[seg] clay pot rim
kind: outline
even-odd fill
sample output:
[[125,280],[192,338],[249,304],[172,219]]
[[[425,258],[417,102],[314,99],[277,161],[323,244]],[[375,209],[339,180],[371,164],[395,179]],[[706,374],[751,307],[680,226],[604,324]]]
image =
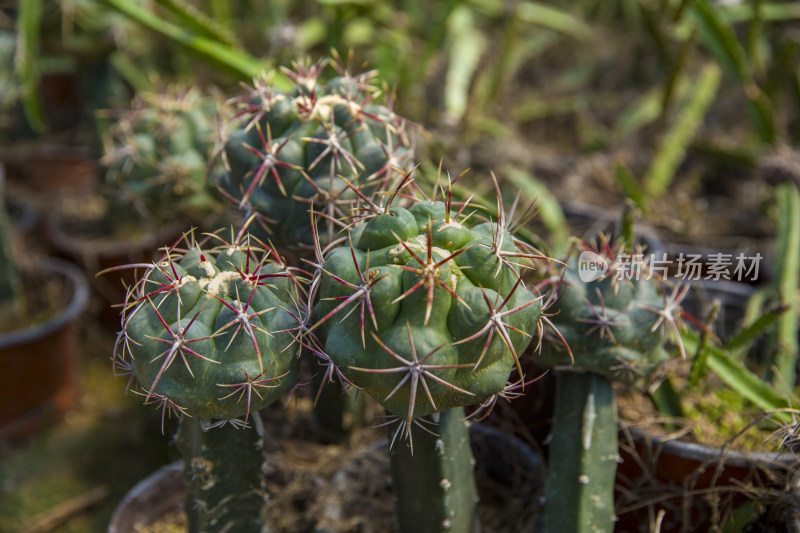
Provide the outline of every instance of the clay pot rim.
[[46,218],[46,229],[50,242],[63,251],[78,257],[90,254],[100,257],[114,256],[132,249],[149,248],[154,249],[172,244],[162,241],[173,237],[183,225],[179,222],[168,223],[162,225],[144,222],[144,231],[135,237],[129,236],[115,239],[113,235],[108,239],[88,238],[81,235],[68,233],[61,222],[61,218],[56,212],[51,212]]
[[770,452],[741,450],[725,445],[717,447],[682,440],[678,438],[672,438],[654,434],[641,427],[630,425],[619,428],[622,434],[628,434],[633,442],[639,442],[647,444],[663,453],[682,457],[688,460],[704,464],[723,463],[728,466],[748,467],[755,463],[768,466],[773,465],[783,467],[790,467],[797,462],[797,457],[790,452]]
[[79,269],[67,261],[48,257],[36,261],[29,270],[43,272],[47,274],[59,276],[71,284],[72,292],[69,303],[52,317],[44,321],[20,329],[5,333],[0,333],[0,348],[8,348],[37,340],[59,330],[74,320],[87,304],[89,293],[88,283]]

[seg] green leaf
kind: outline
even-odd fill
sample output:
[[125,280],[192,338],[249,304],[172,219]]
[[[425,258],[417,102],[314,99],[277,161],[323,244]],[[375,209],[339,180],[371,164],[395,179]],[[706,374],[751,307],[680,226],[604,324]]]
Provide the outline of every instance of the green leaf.
[[697,0],[694,5],[692,20],[698,29],[701,39],[711,53],[723,67],[737,78],[745,94],[750,101],[750,109],[754,123],[760,139],[768,143],[774,143],[776,135],[776,128],[774,114],[771,104],[768,98],[754,81],[751,69],[744,50],[738,41],[732,28],[722,14],[721,10],[706,0]]
[[464,6],[454,9],[447,21],[448,32],[450,40],[449,66],[446,74],[444,92],[445,109],[455,117],[461,119],[466,112],[471,82],[480,58],[486,48],[486,42],[482,33],[475,27],[472,12]]
[[[798,399],[793,394],[780,392],[748,369],[741,363],[733,359],[727,351],[719,347],[708,347],[708,353],[706,363],[708,368],[720,377],[724,383],[730,387],[748,401],[760,408],[767,411],[771,411],[798,405]],[[698,334],[693,331],[683,331],[682,338],[687,351],[696,351],[700,339]],[[778,417],[783,418],[786,413],[778,413]]]
[[37,132],[42,132],[46,127],[39,91],[40,75],[38,61],[39,48],[38,44],[42,13],[41,0],[24,0],[19,3],[19,11],[17,17],[17,43],[15,61],[15,70],[20,84],[22,102],[26,118],[32,129]]
[[786,183],[779,186],[776,191],[779,209],[779,218],[777,242],[778,269],[777,276],[777,293],[781,296],[782,304],[787,307],[786,313],[780,317],[778,324],[775,364],[778,370],[777,378],[782,386],[794,387],[796,379],[796,370],[798,355],[798,327],[797,322],[798,300],[798,276],[800,272],[800,194],[795,183]]
[[[164,20],[152,12],[145,9],[137,2],[130,0],[102,0],[108,5],[151,30],[160,34],[193,51],[213,64],[221,65],[245,79],[249,81],[265,72],[268,66],[265,62],[223,43],[199,35]],[[285,90],[291,87],[290,82],[282,75],[276,73],[273,81],[278,89]]]
[[535,201],[539,211],[538,217],[546,227],[551,236],[552,247],[561,250],[565,246],[569,238],[569,232],[567,223],[560,205],[557,200],[542,183],[529,173],[517,168],[510,167],[503,169],[503,175],[521,191],[521,198],[529,203]]
[[580,18],[570,14],[560,9],[536,2],[521,2],[517,7],[517,12],[520,19],[525,22],[551,29],[580,40],[587,38],[591,33],[591,26],[589,25]]
[[631,199],[640,209],[644,209],[644,194],[639,183],[627,167],[621,162],[614,163],[613,172],[614,176],[616,179],[626,197]]
[[732,353],[745,353],[757,338],[766,333],[778,320],[784,311],[784,309],[775,309],[760,315],[757,320],[740,331],[723,345],[723,349]]
[[721,72],[717,64],[709,63],[702,70],[696,83],[690,91],[690,99],[679,113],[675,121],[661,142],[643,182],[644,193],[647,201],[655,200],[668,189],[691,141],[702,122],[706,112],[713,100],[720,82]]
[[191,4],[184,0],[156,0],[157,3],[161,5],[173,14],[183,26],[203,36],[234,47],[236,40],[232,32],[222,26]]

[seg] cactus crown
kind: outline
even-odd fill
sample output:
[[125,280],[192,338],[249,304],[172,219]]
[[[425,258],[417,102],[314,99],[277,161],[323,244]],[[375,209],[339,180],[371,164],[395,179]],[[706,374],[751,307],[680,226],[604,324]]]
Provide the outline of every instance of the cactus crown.
[[[668,357],[663,347],[671,334],[685,357],[679,331],[686,316],[680,306],[689,286],[676,285],[672,287],[646,262],[639,250],[628,251],[622,243],[613,245],[602,235],[596,248],[582,243],[571,251],[562,275],[550,279],[563,288],[558,298],[552,301],[545,313],[560,332],[562,343],[549,343],[542,355],[543,364],[553,367],[569,367],[602,374],[609,378],[632,382],[647,376]],[[588,263],[607,266],[602,274],[586,269]]]
[[[351,382],[378,400],[389,412],[401,418],[397,431],[408,437],[411,424],[417,418],[443,410],[478,403],[506,391],[514,367],[522,378],[519,356],[531,340],[540,320],[541,298],[529,292],[522,279],[523,273],[541,254],[513,237],[500,207],[499,221],[480,217],[467,201],[456,205],[447,191],[441,201],[405,191],[402,196],[411,204],[405,208],[372,202],[357,210],[359,221],[353,225],[346,243],[335,243],[322,252],[318,285],[319,298],[310,329],[322,328],[326,334],[325,352],[331,363]],[[402,188],[409,189],[412,181],[408,175],[389,197],[395,199]]]
[[105,156],[101,160],[106,169],[106,183],[118,191],[124,204],[132,204],[144,217],[170,221],[184,214],[195,218],[213,208],[217,201],[206,178],[216,143],[217,106],[213,99],[202,95],[197,90],[172,87],[163,92],[139,95],[134,101],[131,109],[115,112],[117,120],[107,131],[103,138]]
[[166,411],[223,420],[238,420],[267,405],[296,383],[299,350],[295,338],[298,325],[292,311],[304,298],[296,272],[273,259],[273,252],[242,232],[229,242],[214,234],[201,243],[185,238],[186,248],[178,249],[178,243],[167,249],[159,261],[155,262],[129,291],[115,353],[115,364],[139,384],[147,403],[156,402]]
[[[406,129],[407,122],[393,113],[390,102],[380,103],[383,93],[373,85],[377,72],[354,73],[336,56],[334,61],[301,62],[283,71],[293,85],[289,91],[281,91],[274,87],[268,77],[256,79],[249,93],[234,99],[238,112],[225,133],[224,154],[227,169],[219,183],[224,193],[246,211],[258,213],[262,232],[259,236],[282,247],[312,244],[310,210],[318,213],[317,219],[327,227],[320,237],[327,243],[331,240],[357,199],[354,189],[370,192],[387,186],[395,168],[403,169],[409,166],[412,148]],[[330,65],[336,75],[327,81],[322,81]]]

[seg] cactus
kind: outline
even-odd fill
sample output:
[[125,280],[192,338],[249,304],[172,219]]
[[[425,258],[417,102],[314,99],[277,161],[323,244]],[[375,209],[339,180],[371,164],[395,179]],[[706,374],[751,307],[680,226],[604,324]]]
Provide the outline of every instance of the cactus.
[[192,531],[262,531],[261,510],[265,496],[263,484],[260,421],[253,413],[276,400],[297,382],[298,352],[295,339],[298,326],[293,310],[303,296],[293,271],[270,258],[271,250],[250,244],[250,239],[242,231],[230,242],[221,240],[219,245],[193,243],[184,250],[171,246],[129,292],[115,354],[116,366],[131,374],[131,380],[139,384],[146,403],[157,403],[165,413],[179,413],[178,447],[183,453],[188,495],[186,509],[189,514]]
[[18,270],[13,257],[12,243],[13,233],[10,220],[5,206],[5,175],[4,166],[0,162],[0,314],[6,321],[20,312],[22,307],[22,294]]
[[[272,86],[269,77],[256,79],[250,93],[236,99],[239,111],[227,131],[224,152],[227,170],[218,181],[221,189],[247,212],[257,212],[263,232],[257,235],[282,249],[312,244],[310,209],[319,212],[318,220],[328,228],[320,235],[325,243],[330,242],[350,214],[350,209],[357,197],[351,187],[369,192],[386,186],[394,174],[393,168],[407,168],[412,154],[410,141],[406,131],[406,121],[395,115],[389,104],[378,104],[382,92],[371,85],[377,73],[373,71],[353,75],[337,56],[334,62],[296,63],[293,70],[284,71],[294,86],[285,93]],[[331,63],[337,75],[325,83],[320,80]]]
[[117,201],[123,205],[133,205],[143,218],[164,221],[172,221],[184,217],[200,221],[205,214],[214,210],[218,202],[207,176],[216,143],[217,106],[213,98],[201,95],[197,90],[172,87],[162,92],[140,94],[134,101],[131,109],[110,112],[117,119],[103,135],[104,153],[102,163],[106,168],[105,182],[117,192]]
[[[545,303],[545,316],[561,337],[562,343],[548,343],[543,347],[541,361],[556,370],[557,381],[556,404],[551,440],[545,511],[549,529],[566,532],[612,532],[614,520],[613,491],[618,454],[617,435],[617,416],[612,381],[640,382],[669,357],[663,345],[672,333],[680,344],[679,328],[682,324],[681,301],[686,294],[686,288],[675,287],[670,291],[648,265],[636,261],[637,254],[629,254],[622,245],[612,246],[602,238],[598,250],[583,245],[570,256],[562,278],[555,278],[564,287],[560,297]],[[583,268],[589,263],[608,266],[604,273]]]
[[[425,430],[418,436],[419,454],[392,452],[401,531],[472,531],[474,496],[471,459],[461,408],[484,401],[505,391],[514,367],[523,379],[518,357],[526,347],[540,320],[541,300],[529,292],[522,281],[522,271],[537,254],[514,239],[504,220],[470,223],[471,217],[463,215],[467,201],[455,212],[448,193],[443,201],[420,199],[407,208],[390,205],[411,182],[408,176],[385,204],[369,203],[358,211],[361,219],[351,230],[347,244],[329,246],[323,256],[318,301],[310,330],[321,329],[330,363],[348,380],[381,403],[396,419],[391,444],[401,435],[412,443],[413,424]],[[463,479],[449,478],[445,473],[462,472]]]

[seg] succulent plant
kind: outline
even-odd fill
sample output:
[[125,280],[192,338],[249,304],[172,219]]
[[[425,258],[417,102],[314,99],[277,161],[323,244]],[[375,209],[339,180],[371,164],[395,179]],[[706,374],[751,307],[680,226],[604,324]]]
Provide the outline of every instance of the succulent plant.
[[162,414],[177,413],[181,417],[177,441],[183,455],[188,491],[187,509],[193,531],[262,531],[261,509],[264,501],[260,419],[252,414],[269,404],[296,384],[298,368],[297,324],[293,310],[303,299],[294,271],[271,258],[272,251],[251,241],[243,231],[229,242],[217,237],[202,244],[194,242],[181,251],[175,245],[167,249],[161,259],[150,266],[128,295],[115,355],[117,367],[130,374],[145,402],[161,405]]
[[102,162],[106,169],[106,183],[117,192],[122,204],[133,205],[147,219],[155,218],[160,221],[173,221],[183,216],[195,220],[200,220],[219,203],[213,188],[212,180],[207,179],[217,140],[217,105],[213,98],[203,95],[197,90],[172,87],[157,93],[140,93],[134,101],[131,109],[110,112],[117,119],[104,134],[104,154]]
[[406,446],[392,452],[399,520],[403,531],[472,531],[474,492],[468,436],[464,426],[463,406],[481,403],[505,391],[515,366],[523,379],[518,357],[528,345],[539,324],[542,299],[530,292],[522,281],[523,269],[540,255],[514,238],[502,214],[497,222],[463,214],[470,204],[466,201],[455,211],[448,193],[443,201],[420,199],[408,207],[393,207],[390,202],[412,181],[408,177],[384,204],[370,203],[359,209],[360,219],[350,233],[347,243],[327,247],[320,266],[319,296],[310,330],[320,329],[329,362],[350,382],[380,402],[397,419],[392,442],[400,435],[411,440],[412,424],[425,429],[417,434],[417,455]]
[[[275,87],[268,76],[255,80],[251,91],[236,100],[239,111],[227,129],[224,150],[227,171],[220,177],[219,184],[226,195],[234,199],[245,212],[257,212],[263,232],[258,236],[282,248],[312,244],[310,209],[320,214],[317,219],[328,228],[320,233],[323,242],[330,242],[338,230],[343,227],[357,196],[353,189],[360,189],[367,194],[386,186],[395,174],[393,168],[406,169],[410,163],[412,151],[405,120],[394,114],[389,103],[379,103],[382,93],[373,84],[377,75],[375,71],[352,73],[337,56],[336,61],[303,62],[283,71],[293,86],[284,92]],[[322,80],[329,64],[337,75],[326,82]]]
[[0,316],[7,320],[21,309],[22,298],[19,274],[13,255],[12,244],[13,233],[5,202],[5,175],[4,166],[0,162],[0,273]]
[[613,531],[613,492],[618,454],[617,431],[617,414],[612,381],[641,382],[669,357],[664,347],[668,337],[674,333],[679,345],[683,313],[680,304],[686,293],[686,287],[668,288],[656,271],[643,261],[642,255],[629,251],[621,244],[613,246],[602,238],[597,249],[582,245],[570,255],[562,275],[554,278],[563,289],[559,295],[545,304],[545,314],[561,337],[561,343],[545,343],[540,361],[556,370],[557,388],[546,494],[546,521],[564,532]]

